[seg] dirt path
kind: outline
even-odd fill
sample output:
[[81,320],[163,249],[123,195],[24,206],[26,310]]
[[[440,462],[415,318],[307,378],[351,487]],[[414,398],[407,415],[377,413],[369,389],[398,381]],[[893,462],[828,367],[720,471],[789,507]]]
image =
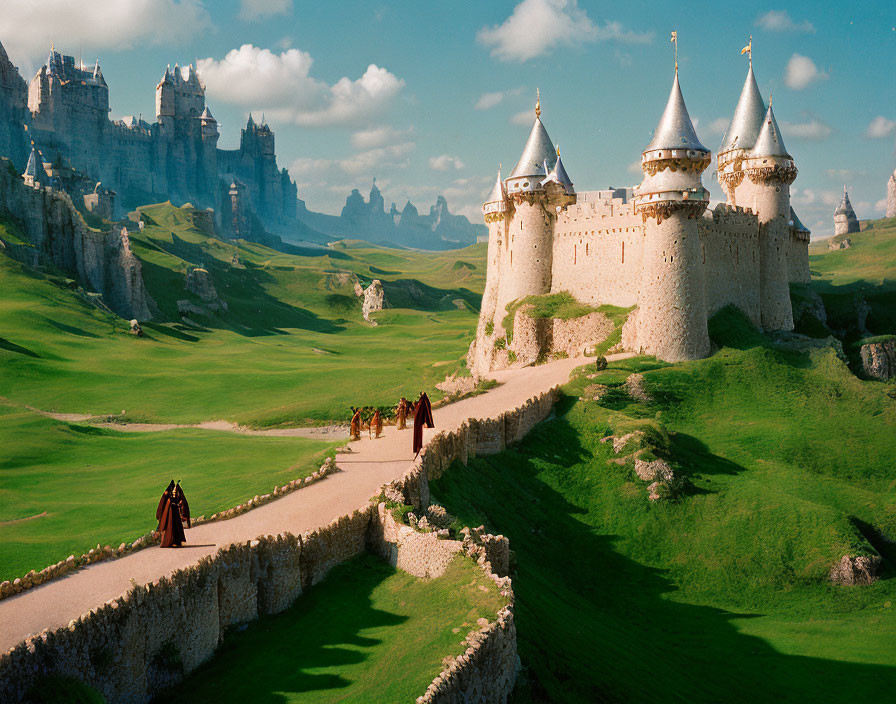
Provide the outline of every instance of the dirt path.
[[[230,520],[205,524],[187,531],[187,545],[181,549],[148,548],[119,559],[98,563],[0,602],[0,653],[41,630],[63,626],[84,613],[126,593],[134,583],[142,585],[195,563],[204,556],[214,554],[220,547],[253,539],[259,535],[277,534],[287,531],[297,534],[324,526],[334,519],[364,506],[382,485],[401,476],[413,461],[412,430],[398,431],[393,427],[387,427],[382,438],[374,441],[365,437],[351,445],[353,453],[336,457],[342,471]],[[503,383],[491,391],[434,410],[435,429],[424,430],[424,442],[440,431],[456,428],[469,418],[489,418],[520,405],[530,398],[567,381],[572,370],[592,360],[585,358],[561,360],[540,366],[493,373],[491,377]],[[155,506],[146,506],[148,529]],[[615,355],[607,359],[619,359],[629,355]]]

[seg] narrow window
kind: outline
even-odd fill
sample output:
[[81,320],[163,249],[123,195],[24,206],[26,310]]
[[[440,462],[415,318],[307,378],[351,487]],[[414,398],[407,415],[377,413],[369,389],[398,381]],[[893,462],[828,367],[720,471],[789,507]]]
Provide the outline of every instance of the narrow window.
[[577,262],[577,245],[574,244],[574,266]]
[[622,246],[621,261],[624,265],[625,248],[625,244],[624,239],[621,244]]
[[586,243],[586,256],[588,256],[589,252],[589,243]]

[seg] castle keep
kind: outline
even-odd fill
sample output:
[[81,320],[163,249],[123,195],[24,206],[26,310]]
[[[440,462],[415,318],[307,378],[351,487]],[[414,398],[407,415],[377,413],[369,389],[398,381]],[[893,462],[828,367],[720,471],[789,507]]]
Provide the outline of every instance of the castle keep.
[[509,305],[532,295],[567,292],[583,303],[633,308],[624,327],[622,341],[625,348],[671,361],[700,358],[710,354],[707,319],[729,303],[741,309],[755,325],[767,330],[793,329],[789,283],[809,281],[808,252],[809,234],[790,206],[790,185],[798,173],[792,157],[788,154],[770,103],[766,108],[755,79],[751,63],[733,118],[717,157],[718,179],[727,201],[709,209],[709,194],[700,177],[711,163],[711,153],[697,137],[681,92],[677,67],[668,101],[653,138],[641,154],[642,182],[636,188],[577,192],[541,120],[540,102],[536,106],[534,124],[520,159],[506,180],[499,175],[482,209],[489,232],[486,285],[477,332],[467,360],[474,375],[506,366],[515,361],[514,339],[507,338],[513,321],[505,319]]
[[[163,200],[214,208],[223,232],[246,236],[249,232],[233,230],[234,206],[242,213],[251,211],[268,231],[279,232],[296,223],[297,191],[287,171],[277,167],[273,133],[264,122],[258,123],[250,115],[237,150],[218,150],[219,126],[205,102],[205,89],[194,67],[166,69],[156,87],[156,121],[151,124],[136,116],[110,121],[109,90],[98,61],[89,68],[51,48],[47,61],[26,86],[0,45],[0,154],[7,155],[21,168],[27,158],[29,139],[46,168],[48,183],[78,196],[95,192],[97,182],[116,192],[121,209]],[[241,201],[233,206],[232,190],[237,190]]]

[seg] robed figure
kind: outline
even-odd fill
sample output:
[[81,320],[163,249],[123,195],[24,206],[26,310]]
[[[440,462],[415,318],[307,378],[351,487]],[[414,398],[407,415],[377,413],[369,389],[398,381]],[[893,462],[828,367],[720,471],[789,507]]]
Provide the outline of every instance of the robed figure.
[[407,428],[407,419],[410,409],[410,405],[406,398],[402,397],[396,409],[396,422],[398,430],[403,430]]
[[179,482],[174,487],[169,497],[162,508],[158,528],[161,538],[161,547],[178,547],[186,541],[184,529],[184,521],[189,528],[191,525],[189,505]]
[[370,425],[374,433],[375,438],[379,438],[382,434],[383,426],[383,421],[381,413],[379,409],[377,409],[374,414],[371,420]]
[[353,413],[350,424],[350,440],[359,440],[360,436],[362,420],[361,415],[361,408],[350,407]]
[[162,514],[168,502],[173,496],[175,485],[173,478],[163,493],[158,504],[156,515],[157,521],[161,522]]
[[421,392],[420,396],[416,404],[414,412],[413,448],[416,458],[423,446],[423,427],[434,428],[434,423],[432,413],[431,404],[425,392]]

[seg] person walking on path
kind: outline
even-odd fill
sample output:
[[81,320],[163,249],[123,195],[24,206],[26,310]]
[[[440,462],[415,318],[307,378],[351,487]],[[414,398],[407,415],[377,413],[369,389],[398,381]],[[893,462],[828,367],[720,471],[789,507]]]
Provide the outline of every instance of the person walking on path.
[[398,430],[403,430],[407,428],[407,418],[411,409],[411,406],[405,397],[402,396],[396,409],[396,422]]
[[377,440],[382,434],[383,426],[383,422],[380,410],[378,408],[374,414],[371,420],[370,424],[373,431]]
[[361,417],[361,411],[360,407],[358,408],[351,407],[352,413],[353,413],[350,424],[350,440],[359,440],[360,436],[362,420]]
[[413,445],[413,449],[415,453],[415,460],[423,446],[423,427],[434,428],[431,404],[425,392],[421,392],[415,407],[414,418]]
[[161,547],[180,547],[186,540],[184,529],[184,520],[189,528],[191,526],[189,506],[184,493],[178,480],[166,502],[161,512],[158,531],[161,535]]

